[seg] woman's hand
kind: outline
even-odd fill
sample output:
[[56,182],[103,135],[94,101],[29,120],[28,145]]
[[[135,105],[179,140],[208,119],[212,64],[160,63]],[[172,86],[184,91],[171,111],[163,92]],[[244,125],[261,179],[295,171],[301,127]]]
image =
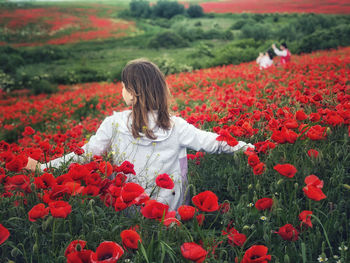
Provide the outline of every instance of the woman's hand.
[[26,169],[30,170],[34,172],[35,172],[37,168],[40,164],[39,162],[29,157],[28,158],[28,162],[25,168]]

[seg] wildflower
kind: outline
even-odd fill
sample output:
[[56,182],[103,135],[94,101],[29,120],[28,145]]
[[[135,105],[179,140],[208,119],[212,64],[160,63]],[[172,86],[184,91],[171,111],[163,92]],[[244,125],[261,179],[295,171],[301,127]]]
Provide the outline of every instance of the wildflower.
[[323,255],[320,255],[318,258],[318,262],[327,262],[328,260],[328,258]]
[[255,206],[258,210],[262,211],[260,210],[268,210],[272,207],[273,203],[273,199],[269,198],[263,198],[259,199],[255,204]]
[[207,253],[207,251],[203,249],[200,245],[197,244],[192,242],[187,242],[189,243],[184,243],[181,247],[181,252],[184,258],[188,259],[197,263],[200,263],[204,261],[206,257]]
[[294,241],[298,240],[298,232],[291,224],[287,224],[281,227],[280,228],[278,232],[275,233],[279,234],[284,240]]
[[293,165],[286,163],[288,164],[277,164],[274,168],[277,172],[286,177],[290,178],[294,177],[297,170]]
[[260,245],[254,245],[248,249],[245,253],[241,262],[242,263],[264,262],[266,262],[266,263],[271,260],[271,255],[267,255],[268,249],[266,246]]
[[218,198],[215,193],[214,193],[210,191],[205,191],[198,194],[192,198],[192,202],[196,205],[195,206],[202,211],[209,212],[213,212],[218,210],[219,209]]
[[91,261],[92,263],[105,262],[117,262],[117,261],[124,253],[124,251],[121,246],[114,242],[110,241],[105,241],[100,244],[96,250],[96,252],[91,253]]
[[250,208],[254,206],[254,203],[250,203],[246,206]]
[[169,189],[173,189],[174,187],[174,183],[173,181],[168,174],[164,173],[157,176],[156,181],[157,186],[161,187],[162,188]]
[[122,241],[124,248],[138,249],[138,243],[141,242],[141,239],[139,235],[136,231],[132,230],[123,230],[120,235],[122,239]]
[[267,220],[267,217],[266,216],[262,216],[261,215],[260,220],[265,221]]
[[10,235],[10,233],[7,228],[5,228],[1,223],[0,226],[0,244],[4,243],[7,240]]
[[184,205],[183,205],[178,208],[178,213],[180,216],[182,221],[187,221],[193,218],[194,214],[195,214],[196,208],[192,206]]
[[348,247],[342,244],[343,245],[337,248],[341,251],[347,251],[348,249]]

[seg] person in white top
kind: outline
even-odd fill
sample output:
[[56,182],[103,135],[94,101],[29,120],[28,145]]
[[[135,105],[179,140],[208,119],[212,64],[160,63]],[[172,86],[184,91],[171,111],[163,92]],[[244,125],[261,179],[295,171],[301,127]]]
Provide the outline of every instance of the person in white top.
[[256,62],[259,66],[259,70],[264,69],[271,67],[273,64],[273,59],[272,61],[273,56],[271,52],[268,51],[264,53],[260,53],[256,60]]
[[[103,121],[97,131],[83,147],[85,153],[81,156],[71,153],[41,165],[41,169],[48,167],[58,167],[66,161],[82,162],[85,156],[101,155],[108,152],[113,154],[114,164],[119,165],[126,160],[134,164],[135,175],[129,176],[128,180],[140,184],[149,195],[152,191],[156,196],[150,197],[169,206],[169,210],[175,210],[184,202],[187,183],[187,158],[186,147],[198,151],[202,150],[211,153],[230,153],[255,147],[240,140],[234,148],[222,141],[217,141],[218,134],[201,130],[188,123],[183,118],[169,115],[169,98],[170,94],[164,76],[156,65],[146,60],[134,60],[127,64],[122,73],[123,98],[128,106],[132,106],[132,110],[128,110],[121,112],[115,112]],[[172,178],[176,186],[172,189],[160,189],[154,193],[155,180],[158,174],[168,173]],[[34,170],[38,163],[30,158],[26,169]]]
[[272,48],[277,56],[280,56],[280,61],[281,65],[284,65],[291,61],[291,54],[287,47],[287,45],[286,43],[282,43],[280,46],[280,50],[276,48],[276,45],[274,44],[272,44]]

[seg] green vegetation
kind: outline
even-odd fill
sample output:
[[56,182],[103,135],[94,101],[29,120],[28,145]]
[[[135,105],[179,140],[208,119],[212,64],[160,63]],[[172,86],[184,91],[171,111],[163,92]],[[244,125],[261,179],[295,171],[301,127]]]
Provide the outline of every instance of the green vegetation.
[[[53,84],[72,84],[82,82],[119,80],[122,67],[130,60],[140,57],[144,57],[156,62],[166,74],[195,69],[227,64],[236,64],[254,60],[259,52],[267,50],[274,43],[286,41],[292,53],[296,54],[350,45],[350,17],[343,15],[287,14],[206,14],[199,17],[196,5],[191,6],[181,14],[171,15],[160,9],[175,5],[170,2],[161,1],[151,8],[146,0],[130,1],[129,8],[119,12],[114,16],[136,21],[138,30],[137,34],[119,39],[100,40],[64,45],[16,48],[7,46],[0,46],[0,59],[6,63],[0,63],[0,87],[8,91],[19,88],[27,88],[34,89],[36,80],[46,80]],[[154,10],[158,10],[159,17],[155,16]]]

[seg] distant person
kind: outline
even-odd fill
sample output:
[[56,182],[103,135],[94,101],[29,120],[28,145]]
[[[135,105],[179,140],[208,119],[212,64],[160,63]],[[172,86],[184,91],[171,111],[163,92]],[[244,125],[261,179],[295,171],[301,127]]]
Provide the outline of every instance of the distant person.
[[280,50],[276,48],[276,45],[274,44],[272,44],[272,48],[277,56],[280,56],[280,64],[283,65],[284,65],[290,62],[291,58],[291,54],[287,47],[287,45],[286,43],[282,43],[280,46]]
[[260,70],[268,68],[272,66],[273,64],[273,56],[272,51],[268,50],[270,51],[268,51],[264,53],[259,53],[259,55],[256,60],[256,62],[259,66]]

